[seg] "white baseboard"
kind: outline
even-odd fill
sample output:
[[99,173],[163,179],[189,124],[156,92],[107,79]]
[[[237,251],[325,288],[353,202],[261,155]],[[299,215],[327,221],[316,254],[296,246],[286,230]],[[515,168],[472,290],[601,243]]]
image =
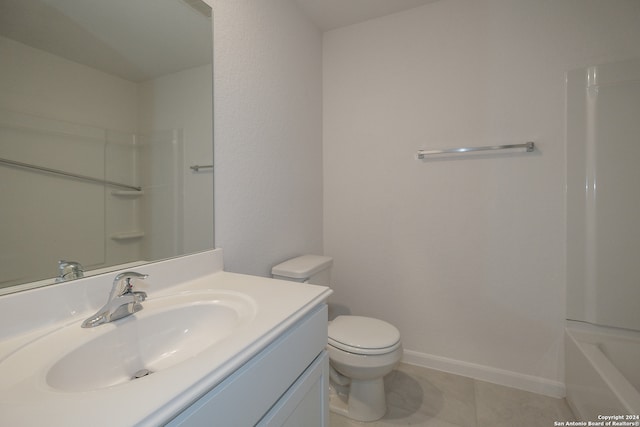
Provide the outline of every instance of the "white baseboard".
[[564,383],[530,375],[500,369],[483,365],[471,363],[409,350],[404,350],[402,362],[413,365],[429,368],[475,379],[505,386],[540,394],[556,398],[561,398],[565,397],[566,392]]

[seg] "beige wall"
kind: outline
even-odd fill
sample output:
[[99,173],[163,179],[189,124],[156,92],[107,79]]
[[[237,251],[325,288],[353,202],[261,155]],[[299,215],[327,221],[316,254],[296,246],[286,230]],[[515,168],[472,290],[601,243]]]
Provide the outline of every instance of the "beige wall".
[[53,119],[103,128],[125,131],[135,131],[137,123],[137,84],[25,45],[0,36],[0,55],[4,58],[10,58],[0,68],[0,107]]

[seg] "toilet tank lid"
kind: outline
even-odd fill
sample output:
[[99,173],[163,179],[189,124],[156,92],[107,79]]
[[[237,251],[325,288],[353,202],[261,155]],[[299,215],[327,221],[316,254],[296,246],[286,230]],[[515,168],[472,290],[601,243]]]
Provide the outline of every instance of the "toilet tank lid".
[[332,266],[332,257],[314,255],[303,255],[286,261],[277,265],[272,268],[272,275],[287,277],[297,279],[303,279],[308,278],[314,274]]

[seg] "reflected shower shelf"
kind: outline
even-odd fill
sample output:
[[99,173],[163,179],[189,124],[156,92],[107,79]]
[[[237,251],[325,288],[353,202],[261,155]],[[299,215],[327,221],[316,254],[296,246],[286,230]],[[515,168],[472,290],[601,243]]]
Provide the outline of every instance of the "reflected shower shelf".
[[143,238],[144,236],[144,232],[142,231],[130,231],[128,232],[121,232],[113,234],[111,237],[112,240],[120,241],[136,239]]
[[130,190],[132,191],[122,190],[115,190],[110,193],[114,196],[125,197],[139,197],[143,195],[144,195],[144,191],[138,191]]

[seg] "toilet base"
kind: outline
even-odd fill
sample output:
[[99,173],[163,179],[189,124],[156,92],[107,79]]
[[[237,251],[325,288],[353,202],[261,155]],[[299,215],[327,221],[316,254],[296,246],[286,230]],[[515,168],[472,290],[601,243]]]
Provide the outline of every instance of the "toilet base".
[[333,384],[330,384],[329,391],[329,408],[331,412],[347,417],[348,417],[348,408],[347,404],[348,398],[348,394],[344,394],[336,391],[333,386]]
[[[338,414],[357,421],[368,422],[377,420],[381,418],[385,415],[387,409],[383,378],[369,380],[351,380],[350,386],[346,387],[331,385],[329,406],[331,411]],[[343,392],[342,393],[335,390],[337,389]],[[348,390],[348,394],[343,393]]]

